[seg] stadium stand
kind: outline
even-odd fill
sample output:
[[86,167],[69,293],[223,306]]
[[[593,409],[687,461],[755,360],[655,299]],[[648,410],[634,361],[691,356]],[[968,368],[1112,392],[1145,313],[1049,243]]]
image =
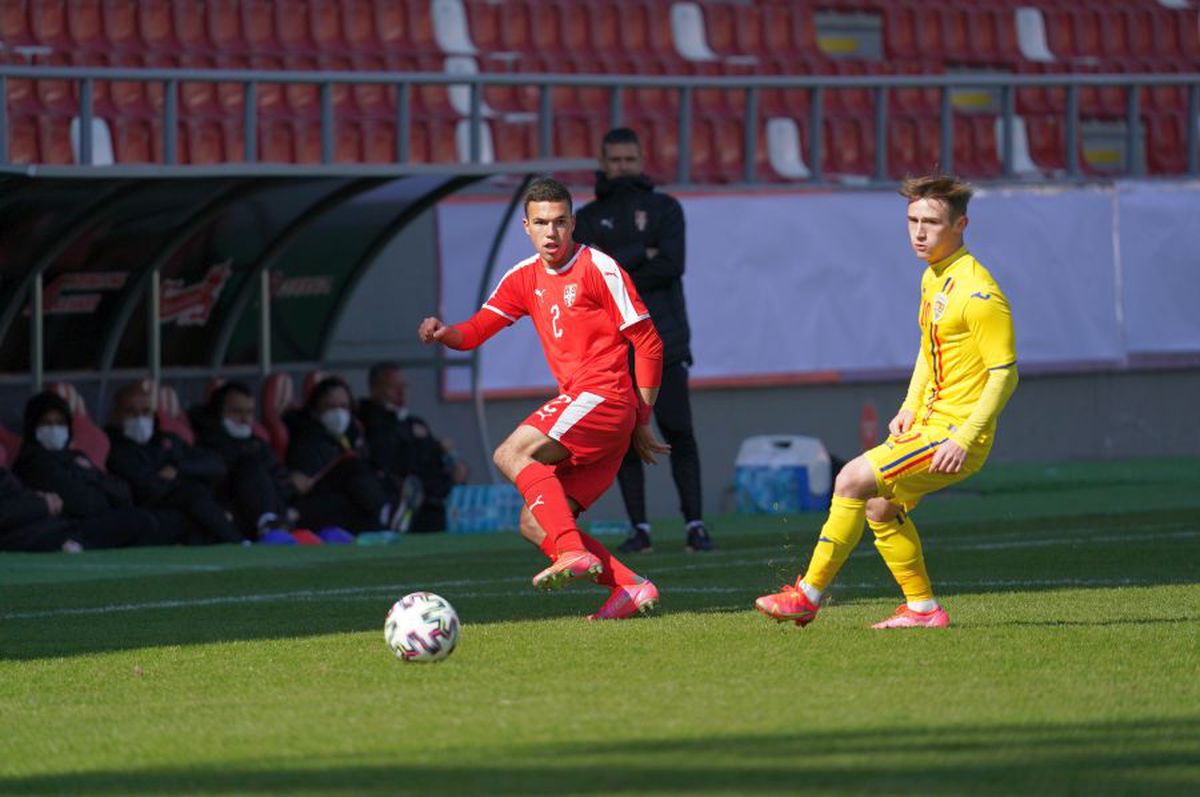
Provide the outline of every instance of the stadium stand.
[[[71,1],[5,4],[0,20],[4,62],[49,65],[305,70],[385,70],[459,74],[529,72],[619,75],[886,75],[978,71],[992,73],[1170,73],[1200,69],[1197,10],[1155,0],[977,0],[933,6],[911,0],[688,1],[642,0],[516,0],[502,4],[489,0],[295,0],[197,3],[167,0],[134,2]],[[79,160],[78,88],[67,80],[9,80],[10,162],[64,164]],[[162,87],[153,83],[96,81],[93,156],[122,163],[162,162]],[[178,156],[182,163],[210,164],[244,157],[241,86],[190,81],[180,84]],[[263,162],[313,163],[321,160],[317,85],[258,85],[257,156]],[[391,162],[396,151],[396,90],[381,86],[334,86],[331,94],[336,120],[334,162]],[[691,179],[714,183],[742,180],[742,92],[695,91]],[[813,171],[804,161],[811,137],[807,91],[763,92],[757,135],[765,149],[751,171],[759,180],[805,180]],[[409,160],[444,164],[469,159],[469,91],[466,85],[414,87]],[[872,91],[856,89],[823,92],[821,173],[871,175],[875,156]],[[484,93],[481,161],[527,159],[537,153],[537,88],[489,87]],[[930,163],[937,146],[938,90],[892,91],[886,173],[894,177]],[[1062,169],[1064,90],[1024,88],[1017,92],[1016,148],[1022,153],[1018,174]],[[1187,125],[1184,88],[1144,89],[1140,117],[1150,174],[1177,174],[1187,161],[1179,146]],[[608,118],[607,90],[560,87],[553,90],[552,152],[563,157],[593,153]],[[622,116],[650,140],[649,172],[670,178],[678,166],[677,94],[660,89],[624,91]],[[955,102],[955,167],[968,177],[999,175],[997,104]],[[1124,125],[1126,88],[1080,90],[1081,136],[1105,138],[1107,125]],[[1112,170],[1113,153],[1085,144],[1083,170],[1102,174]]]

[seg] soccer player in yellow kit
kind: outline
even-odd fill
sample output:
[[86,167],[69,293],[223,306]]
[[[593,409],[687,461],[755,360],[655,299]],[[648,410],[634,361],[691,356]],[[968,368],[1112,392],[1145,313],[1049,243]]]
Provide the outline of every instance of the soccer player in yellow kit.
[[934,597],[916,528],[909,514],[923,496],[967,478],[982,467],[991,449],[998,417],[1018,381],[1012,320],[1008,302],[989,272],[968,252],[963,242],[972,187],[951,176],[928,176],[904,180],[899,193],[908,200],[907,218],[910,240],[917,257],[929,264],[922,277],[919,317],[921,346],[904,403],[889,424],[889,439],[846,464],[836,479],[830,511],[804,576],[778,593],[758,597],[755,608],[778,621],[790,620],[803,627],[815,618],[823,594],[862,535],[864,518],[875,535],[875,544],[906,597],[895,613],[872,628],[946,627],[950,618]]

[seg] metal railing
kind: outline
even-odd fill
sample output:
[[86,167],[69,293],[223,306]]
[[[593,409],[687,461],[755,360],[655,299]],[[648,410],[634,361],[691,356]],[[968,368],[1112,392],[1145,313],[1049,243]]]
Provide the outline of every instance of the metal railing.
[[[662,76],[486,73],[473,75],[405,72],[290,71],[0,66],[0,165],[9,163],[8,80],[69,80],[79,85],[79,163],[93,164],[91,128],[94,115],[94,86],[97,81],[135,81],[161,84],[165,93],[162,111],[164,164],[178,164],[176,136],[180,119],[178,98],[180,85],[193,82],[242,84],[244,159],[249,164],[257,161],[258,86],[262,84],[306,84],[319,86],[320,162],[333,163],[336,119],[333,104],[334,85],[379,85],[395,87],[395,164],[410,163],[414,86],[467,86],[469,95],[468,163],[479,163],[482,158],[482,126],[485,120],[483,91],[489,87],[537,87],[539,98],[536,116],[538,158],[553,158],[553,90],[560,87],[608,89],[608,116],[611,126],[621,125],[625,91],[643,89],[665,89],[677,92],[679,153],[676,183],[689,184],[694,92],[698,91],[745,92],[741,117],[745,132],[742,148],[744,182],[756,182],[760,94],[768,90],[808,90],[809,130],[822,130],[824,92],[854,89],[873,90],[876,143],[873,181],[886,182],[889,92],[906,89],[938,89],[940,93],[940,169],[953,170],[954,134],[952,92],[956,89],[985,89],[1000,92],[1000,115],[1004,120],[1000,152],[1003,177],[1014,177],[1014,142],[1015,92],[1022,88],[1065,88],[1064,120],[1066,177],[1081,176],[1079,146],[1080,116],[1079,91],[1089,87],[1126,89],[1125,126],[1125,160],[1128,174],[1138,176],[1143,172],[1138,152],[1142,88],[1178,86],[1187,88],[1186,176],[1200,175],[1197,146],[1200,117],[1200,73],[1132,74],[946,74],[941,75],[669,77]],[[821,135],[810,135],[806,154],[812,182],[823,182]]]

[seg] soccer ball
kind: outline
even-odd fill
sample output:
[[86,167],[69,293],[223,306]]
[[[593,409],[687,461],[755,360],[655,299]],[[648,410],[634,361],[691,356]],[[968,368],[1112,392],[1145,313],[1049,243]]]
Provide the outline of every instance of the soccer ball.
[[438,662],[448,657],[457,645],[460,626],[458,616],[451,604],[441,596],[428,592],[421,591],[409,594],[394,603],[387,615],[384,631],[385,641],[397,657],[406,662]]

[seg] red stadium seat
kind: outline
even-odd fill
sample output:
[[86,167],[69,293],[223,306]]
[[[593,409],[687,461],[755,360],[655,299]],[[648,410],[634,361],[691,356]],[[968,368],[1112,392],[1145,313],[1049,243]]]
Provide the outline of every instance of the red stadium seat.
[[[139,32],[137,2],[133,0],[105,0],[101,8],[104,48],[110,52],[114,50],[125,52],[142,52],[146,49]],[[160,0],[157,5],[165,7]],[[152,2],[145,5],[156,5]]]
[[100,51],[106,49],[107,45],[102,24],[102,19],[99,0],[73,0],[67,6],[67,28],[72,48],[76,51]]
[[433,31],[431,3],[426,0],[406,0],[407,42],[412,49],[423,52],[438,52],[434,38]]
[[340,11],[340,3],[335,0],[309,0],[308,25],[312,44],[316,52],[326,54],[348,55],[352,49],[347,45],[342,28],[343,17]]
[[211,0],[207,3],[206,26],[208,40],[214,52],[228,55],[247,53],[248,49],[242,34],[242,14],[239,0]]
[[35,43],[35,37],[29,26],[28,3],[6,2],[0,4],[0,41],[3,41],[10,50],[17,46],[30,45]]
[[268,0],[240,0],[241,38],[240,46],[248,53],[260,55],[267,54],[281,54],[285,49],[276,36],[276,27],[275,3]]
[[9,144],[8,158],[11,163],[21,165],[41,162],[37,121],[37,117],[31,116],[17,116],[10,119]]
[[72,384],[65,382],[57,382],[49,385],[47,389],[57,394],[66,401],[71,412],[72,432],[71,449],[82,452],[99,470],[104,470],[110,446],[107,434],[89,417],[84,400]]
[[1042,170],[1054,170],[1065,169],[1066,164],[1065,141],[1065,124],[1063,118],[1057,114],[1026,117],[1026,127],[1031,158]]
[[152,163],[157,161],[156,155],[157,149],[153,127],[149,120],[123,117],[114,120],[112,126],[114,155],[117,162],[122,164],[137,163]]
[[67,32],[67,13],[65,0],[48,0],[33,5],[28,9],[31,33],[36,43],[58,50],[68,50],[71,45]]
[[39,144],[39,162],[46,164],[63,165],[73,164],[75,159],[69,133],[70,117],[66,116],[54,116],[44,115],[38,118]]
[[1187,167],[1186,122],[1186,113],[1159,113],[1146,117],[1147,139],[1146,145],[1147,155],[1147,168],[1149,173],[1159,175],[1174,175],[1183,174]]
[[214,47],[208,32],[211,28],[211,15],[215,10],[217,3],[210,3],[203,5],[187,0],[170,0],[173,41],[167,39],[151,38],[143,30],[143,35],[151,48],[158,51],[171,51],[175,49],[174,42],[179,42],[177,51],[184,54],[193,53],[213,53]]
[[18,435],[1,426],[0,427],[0,467],[10,467],[19,452],[22,438]]
[[178,52],[181,48],[181,43],[176,39],[173,21],[175,4],[167,0],[145,0],[133,4],[136,8],[136,22],[138,38],[142,47],[151,52],[167,51]]
[[287,427],[283,420],[283,416],[287,411],[296,407],[294,382],[288,373],[274,373],[263,382],[262,392],[261,411],[263,424],[267,429],[272,447],[281,461],[285,461],[289,436]]
[[271,5],[273,13],[271,41],[284,53],[291,56],[312,55],[316,53],[316,47],[310,25],[310,0],[275,0]]

